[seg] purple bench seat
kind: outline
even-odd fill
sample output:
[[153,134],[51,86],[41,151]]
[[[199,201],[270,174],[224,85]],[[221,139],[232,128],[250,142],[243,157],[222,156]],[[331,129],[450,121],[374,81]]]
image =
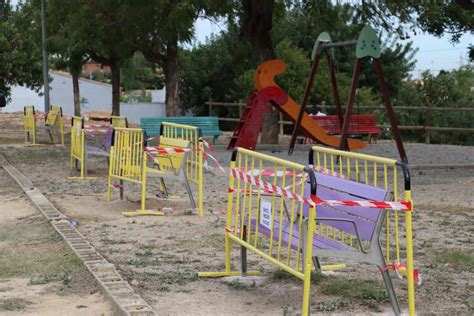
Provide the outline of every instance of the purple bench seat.
[[[291,238],[291,248],[297,251],[298,247],[299,231],[298,233],[299,223],[290,224],[288,221],[284,221],[282,229],[282,243],[287,245]],[[313,250],[322,249],[329,249],[350,250],[349,247],[331,239],[315,234],[313,240]],[[273,240],[279,242],[279,237],[280,224],[276,219],[274,222],[274,233]],[[269,237],[271,233],[270,229],[263,225],[258,224],[258,232],[265,235]],[[253,234],[256,229],[256,219],[251,220],[252,232]],[[292,235],[292,239],[290,236],[290,229],[292,224],[293,226]]]
[[102,145],[99,149],[99,147],[90,146],[86,146],[86,151],[87,155],[107,156],[107,158],[110,154],[110,148],[112,144],[113,136],[113,128],[108,128],[108,129],[103,140]]
[[[316,207],[316,224],[322,223],[341,232],[355,236],[360,235],[361,241],[372,241],[382,209],[362,207],[327,206],[321,205]],[[390,196],[389,191],[361,183],[320,173],[315,173],[317,186],[316,187],[316,195],[321,198],[327,200],[366,200],[385,201]],[[298,223],[293,223],[293,229],[290,237],[290,231],[291,225],[285,216],[285,220],[282,224],[275,217],[274,222],[274,234],[273,239],[278,242],[280,225],[283,225],[282,230],[282,243],[288,245],[290,242],[292,249],[298,250]],[[314,234],[313,243],[313,248],[316,254],[320,249],[350,251],[356,249],[330,238],[328,238],[322,235]],[[271,232],[269,228],[259,223],[258,228],[259,233],[270,237]],[[251,233],[255,234],[257,219],[251,219]],[[303,216],[308,219],[309,205],[303,205]],[[308,183],[305,189],[305,196],[309,198],[310,192],[310,187]],[[359,245],[355,241],[354,246]],[[338,219],[343,221],[333,220]]]
[[[381,209],[362,207],[328,206],[322,205],[317,207],[316,216],[317,223],[319,218],[334,218],[352,221],[353,223],[341,221],[332,221],[324,220],[323,223],[327,225],[349,234],[356,235],[356,232],[353,222],[356,226],[362,240],[371,241],[376,228],[377,222],[381,214]],[[361,201],[366,200],[385,201],[390,197],[390,193],[386,190],[350,180],[327,175],[320,173],[315,173],[317,186],[316,191],[316,195],[321,198],[327,200],[348,200]],[[308,216],[309,206],[305,205],[303,215]],[[309,186],[307,186],[305,194],[309,194]]]

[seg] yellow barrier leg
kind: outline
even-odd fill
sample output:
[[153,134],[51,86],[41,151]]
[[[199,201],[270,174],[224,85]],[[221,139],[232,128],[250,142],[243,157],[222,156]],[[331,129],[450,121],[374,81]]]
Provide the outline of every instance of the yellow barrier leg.
[[305,251],[304,262],[304,285],[303,300],[302,315],[305,316],[309,315],[310,305],[310,287],[311,283],[312,261],[312,254],[313,234],[315,230],[315,208],[309,208],[309,214],[308,225],[306,237],[305,246],[304,253]]
[[65,145],[64,138],[64,129],[62,121],[62,118],[60,118],[61,120],[60,132],[61,136],[61,142],[63,146]]
[[199,142],[199,163],[198,168],[199,172],[198,189],[198,212],[199,216],[203,217],[203,184],[204,186],[203,179],[203,152],[204,150],[202,142]]
[[143,158],[142,173],[142,178],[141,191],[142,189],[141,196],[141,210],[142,212],[145,211],[146,193],[146,176],[147,160],[146,155],[145,153]]
[[[413,246],[412,220],[413,204],[412,206],[412,210],[405,213],[406,219],[406,235],[407,267],[407,274],[408,292],[409,314],[411,316],[415,316],[415,298],[414,277]],[[405,191],[405,197],[407,201],[411,201],[411,191]]]
[[110,202],[111,194],[111,177],[113,169],[114,163],[114,147],[112,146],[110,150],[109,165],[108,185],[107,192],[107,202]]

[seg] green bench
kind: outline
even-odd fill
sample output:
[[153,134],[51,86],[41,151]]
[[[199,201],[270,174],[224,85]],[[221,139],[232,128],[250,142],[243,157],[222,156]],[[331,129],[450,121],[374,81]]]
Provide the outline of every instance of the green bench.
[[203,136],[213,136],[213,143],[215,144],[220,136],[224,133],[219,130],[219,123],[217,117],[193,117],[183,116],[181,117],[141,117],[140,122],[141,128],[145,131],[147,136],[150,137],[159,136],[160,134],[161,123],[166,122],[189,125],[199,127]]

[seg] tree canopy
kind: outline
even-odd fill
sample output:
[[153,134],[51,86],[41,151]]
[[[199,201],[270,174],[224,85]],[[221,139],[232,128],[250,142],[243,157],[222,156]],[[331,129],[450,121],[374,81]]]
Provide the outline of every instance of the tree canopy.
[[5,93],[8,98],[10,91],[11,85],[22,85],[33,89],[39,91],[43,84],[42,79],[42,66],[40,36],[38,24],[32,23],[40,13],[29,3],[19,3],[17,10],[13,10],[9,2],[2,1],[0,4],[0,91]]

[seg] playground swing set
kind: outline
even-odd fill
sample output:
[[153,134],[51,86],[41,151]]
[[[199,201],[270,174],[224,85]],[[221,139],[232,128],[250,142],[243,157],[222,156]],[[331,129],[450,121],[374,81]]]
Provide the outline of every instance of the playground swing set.
[[[324,32],[319,35],[313,48],[311,73],[308,78],[301,107],[275,83],[275,76],[284,72],[287,67],[282,60],[270,60],[259,65],[254,77],[256,91],[251,94],[243,111],[240,119],[234,131],[227,149],[239,147],[255,150],[258,137],[262,127],[265,114],[271,111],[270,103],[294,123],[294,127],[288,154],[293,152],[297,134],[300,130],[309,138],[324,145],[343,150],[358,150],[366,147],[366,143],[356,139],[349,139],[348,135],[359,77],[362,63],[365,58],[372,58],[372,60],[381,90],[388,117],[391,125],[393,134],[401,160],[407,162],[407,158],[383,75],[380,62],[381,48],[380,41],[375,31],[370,26],[365,26],[360,34],[358,40],[339,42],[332,42],[328,33]],[[323,53],[327,55],[334,100],[336,104],[336,114],[341,131],[341,138],[331,135],[311,117],[305,111],[320,59]],[[345,114],[343,115],[336,78],[335,65],[332,55],[332,49],[339,47],[351,46],[356,44],[356,61],[348,100]]]
[[62,107],[52,105],[47,113],[41,114],[36,114],[34,106],[24,106],[24,125],[25,143],[31,146],[41,145],[36,142],[37,134],[37,125],[36,121],[44,118],[44,129],[50,137],[50,140],[53,145],[56,141],[54,135],[55,133],[61,140],[61,145],[64,145],[64,129]]

